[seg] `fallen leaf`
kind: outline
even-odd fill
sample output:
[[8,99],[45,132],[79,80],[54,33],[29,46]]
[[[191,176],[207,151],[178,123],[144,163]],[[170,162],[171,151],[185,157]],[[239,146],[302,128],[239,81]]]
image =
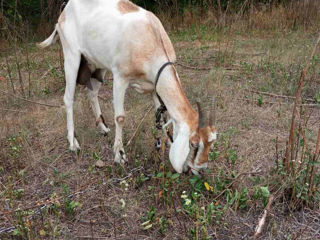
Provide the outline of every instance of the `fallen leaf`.
[[101,168],[106,166],[105,162],[101,161],[103,160],[98,160],[95,164],[96,167]]
[[45,230],[41,229],[39,232],[40,236],[45,236],[46,234]]

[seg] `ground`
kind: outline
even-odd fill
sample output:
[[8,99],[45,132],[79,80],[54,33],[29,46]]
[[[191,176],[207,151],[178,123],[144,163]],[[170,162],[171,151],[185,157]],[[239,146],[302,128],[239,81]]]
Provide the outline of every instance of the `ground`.
[[[202,177],[175,174],[169,162],[166,150],[164,155],[154,150],[154,111],[146,115],[151,106],[151,97],[129,90],[126,97],[126,107],[127,115],[124,130],[124,145],[132,138],[130,145],[125,147],[129,161],[125,166],[113,163],[112,147],[114,136],[114,128],[112,102],[112,80],[106,81],[100,92],[100,102],[105,120],[112,130],[108,136],[100,135],[95,126],[95,120],[84,88],[78,86],[74,106],[76,134],[82,149],[77,153],[68,151],[65,110],[63,106],[64,80],[60,47],[56,45],[46,50],[37,49],[34,42],[24,45],[18,55],[26,97],[22,95],[14,53],[7,52],[16,94],[12,95],[11,84],[7,85],[5,80],[9,80],[5,58],[1,60],[0,136],[0,239],[217,239],[250,239],[261,216],[270,193],[276,196],[262,234],[259,239],[320,239],[319,222],[319,205],[305,206],[292,209],[284,195],[278,194],[287,181],[277,177],[277,162],[281,161],[288,137],[294,100],[286,97],[268,96],[265,92],[283,96],[295,96],[301,71],[308,60],[317,37],[315,33],[302,30],[275,32],[271,31],[262,32],[251,30],[243,34],[232,30],[222,32],[201,26],[170,33],[178,56],[176,67],[188,98],[194,107],[197,97],[208,106],[210,96],[217,98],[217,127],[219,136],[211,153],[209,169]],[[315,104],[320,100],[319,75],[319,54],[314,57],[303,93],[305,108],[305,115],[309,116],[306,138],[312,150],[314,146],[320,117],[319,106]],[[26,57],[27,51],[29,59],[29,72]],[[51,106],[40,105],[34,102],[46,103]],[[20,98],[27,98],[29,102]]]

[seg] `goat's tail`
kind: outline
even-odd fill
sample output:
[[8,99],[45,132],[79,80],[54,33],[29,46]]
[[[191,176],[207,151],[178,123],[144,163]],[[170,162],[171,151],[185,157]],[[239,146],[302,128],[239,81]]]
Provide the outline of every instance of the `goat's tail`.
[[37,44],[38,47],[43,49],[44,48],[45,48],[53,44],[58,40],[59,36],[57,29],[57,26],[56,26],[54,31],[53,32],[47,39],[42,42]]

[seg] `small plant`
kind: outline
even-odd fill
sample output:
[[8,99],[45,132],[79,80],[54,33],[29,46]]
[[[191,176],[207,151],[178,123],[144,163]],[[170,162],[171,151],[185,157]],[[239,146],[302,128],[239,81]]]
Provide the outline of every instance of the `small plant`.
[[76,209],[81,207],[81,204],[79,202],[71,200],[69,196],[70,194],[70,193],[69,189],[67,185],[63,185],[62,187],[64,192],[64,209],[68,215],[68,216],[72,217],[74,214],[76,210]]
[[263,104],[263,96],[261,94],[258,96],[257,103],[260,108]]
[[142,219],[143,223],[141,225],[143,230],[147,230],[153,227],[156,215],[156,210],[154,206],[151,206],[150,210],[148,211],[146,216],[142,217]]
[[262,201],[265,207],[267,205],[270,194],[270,192],[268,188],[269,187],[264,187],[260,186],[262,187],[255,187],[255,192],[253,196],[254,199],[258,200],[258,199],[262,200]]
[[16,159],[20,157],[22,146],[22,139],[20,135],[16,136],[12,136],[8,138],[8,142],[10,147],[9,154],[9,156],[13,158],[14,159]]
[[159,195],[160,199],[161,197],[164,201],[164,203],[172,205],[173,197],[175,193],[175,186],[180,183],[179,177],[180,179],[180,174],[178,173],[174,173],[174,174],[170,171],[166,172],[168,173],[162,172],[160,172],[154,177],[159,180],[160,185],[161,189],[158,195]]
[[24,191],[25,190],[21,188],[19,189],[13,190],[13,193],[18,200],[20,200]]
[[50,91],[49,87],[45,87],[42,91],[43,94],[45,95],[49,95],[51,93],[51,89]]

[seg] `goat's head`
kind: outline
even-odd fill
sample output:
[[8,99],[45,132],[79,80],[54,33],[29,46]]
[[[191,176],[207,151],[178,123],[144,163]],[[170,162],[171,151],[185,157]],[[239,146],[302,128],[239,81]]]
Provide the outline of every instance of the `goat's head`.
[[208,156],[214,141],[217,137],[217,133],[215,123],[216,116],[215,111],[215,103],[213,100],[210,105],[209,117],[209,121],[207,122],[204,112],[199,101],[197,101],[198,113],[198,120],[195,124],[197,125],[190,128],[180,130],[171,148],[169,157],[171,162],[173,166],[178,173],[183,171],[187,172],[190,168],[193,174],[199,174],[200,170],[207,168],[208,162]]

